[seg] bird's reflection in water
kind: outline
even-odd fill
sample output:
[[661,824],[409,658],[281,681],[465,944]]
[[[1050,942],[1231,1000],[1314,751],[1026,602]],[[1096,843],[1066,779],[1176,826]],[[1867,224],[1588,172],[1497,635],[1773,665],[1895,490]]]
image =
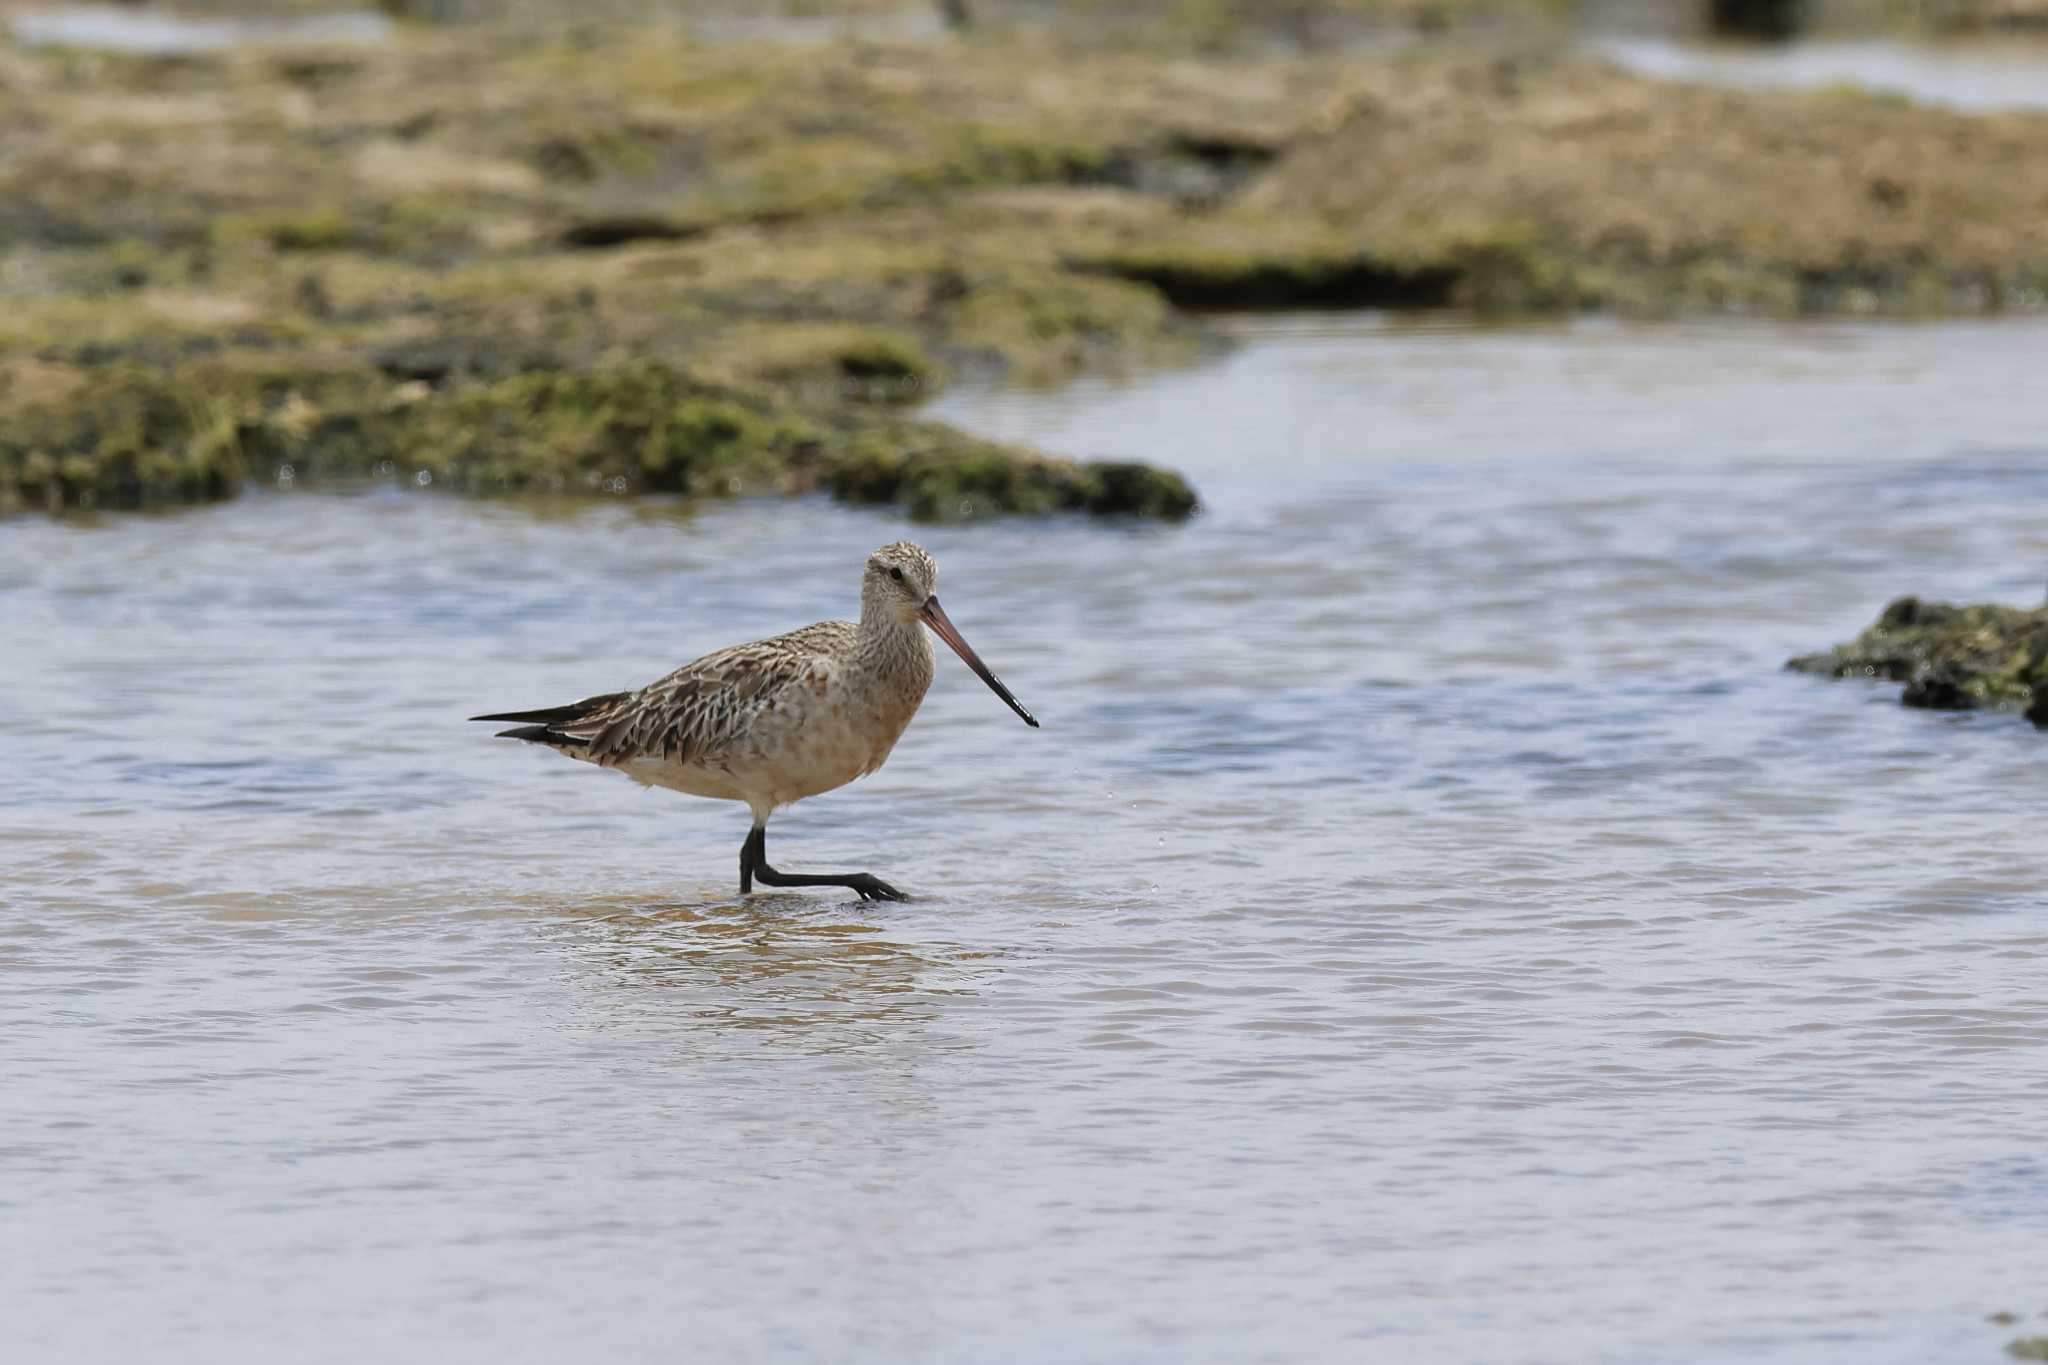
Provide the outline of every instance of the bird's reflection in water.
[[744,900],[685,903],[618,898],[586,903],[571,910],[565,929],[580,952],[620,986],[664,988],[676,996],[644,1002],[668,1017],[780,1032],[810,1048],[837,1049],[879,1040],[906,1025],[930,1021],[946,998],[972,995],[977,963],[987,955],[954,945],[924,941],[913,945],[890,937],[879,926],[847,917],[852,907],[803,896],[756,895]]

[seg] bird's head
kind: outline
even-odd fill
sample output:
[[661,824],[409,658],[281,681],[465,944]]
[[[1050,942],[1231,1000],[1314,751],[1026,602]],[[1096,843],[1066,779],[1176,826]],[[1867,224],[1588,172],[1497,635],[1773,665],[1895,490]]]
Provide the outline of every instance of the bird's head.
[[863,586],[863,604],[880,606],[893,617],[906,624],[916,622],[935,592],[937,571],[935,562],[925,550],[911,542],[899,541],[876,550],[867,560]]
[[1039,723],[977,655],[944,612],[935,593],[937,564],[927,552],[913,543],[899,541],[876,550],[866,564],[863,587],[863,623],[879,618],[892,619],[910,626],[920,621],[948,644],[975,673],[1028,725],[1036,728]]

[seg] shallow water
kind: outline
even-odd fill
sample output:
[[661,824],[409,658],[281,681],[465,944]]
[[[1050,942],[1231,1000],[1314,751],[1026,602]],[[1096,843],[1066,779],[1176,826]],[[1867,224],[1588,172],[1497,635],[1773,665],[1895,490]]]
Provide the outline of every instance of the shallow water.
[[946,398],[950,418],[1084,452],[1174,458],[1199,480],[1210,511],[1185,529],[1024,522],[915,532],[939,556],[950,613],[1046,726],[1028,731],[949,658],[920,719],[880,775],[780,816],[770,833],[782,867],[870,866],[920,899],[869,907],[824,894],[733,895],[744,817],[488,738],[471,711],[555,702],[647,679],[702,649],[850,609],[861,555],[909,527],[827,503],[494,505],[409,492],[271,493],[178,515],[0,524],[0,1075],[0,1345],[8,1359],[484,1359],[1992,1362],[2006,1336],[1987,1312],[2038,1313],[2048,1176],[2035,1121],[2048,1089],[2039,734],[2014,717],[1907,712],[1888,689],[1783,674],[1782,657],[1846,637],[1899,591],[2035,601],[2048,554],[2043,325],[1656,328],[1593,324],[1479,333],[1364,318],[1269,323],[1216,363],[1129,383]]
[[210,17],[140,11],[130,6],[88,4],[25,8],[4,17],[12,40],[29,47],[53,46],[147,55],[180,55],[264,44],[374,44],[388,39],[394,26],[390,16],[373,9],[347,10],[282,17]]
[[1930,43],[1884,38],[1814,38],[1781,44],[1695,43],[1663,36],[1611,34],[1586,40],[1589,51],[1646,76],[1746,87],[1814,88],[1848,86],[1973,113],[2013,109],[2048,109],[2048,47],[2020,40]]

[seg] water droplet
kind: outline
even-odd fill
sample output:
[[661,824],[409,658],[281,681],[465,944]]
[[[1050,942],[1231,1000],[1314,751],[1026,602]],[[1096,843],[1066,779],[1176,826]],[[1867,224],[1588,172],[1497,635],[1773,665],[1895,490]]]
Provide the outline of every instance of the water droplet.
[[414,477],[415,484],[420,487],[430,486],[433,480],[431,472],[423,469],[418,471]]

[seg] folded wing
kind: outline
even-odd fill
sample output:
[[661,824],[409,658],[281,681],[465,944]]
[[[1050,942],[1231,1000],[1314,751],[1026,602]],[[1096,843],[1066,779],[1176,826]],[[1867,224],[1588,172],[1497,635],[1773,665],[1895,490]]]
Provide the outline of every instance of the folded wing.
[[565,706],[475,716],[472,720],[525,722],[496,734],[551,747],[608,767],[647,757],[680,764],[713,761],[720,750],[745,733],[755,716],[783,690],[803,678],[817,657],[802,644],[801,633],[712,653],[637,691],[594,696]]

